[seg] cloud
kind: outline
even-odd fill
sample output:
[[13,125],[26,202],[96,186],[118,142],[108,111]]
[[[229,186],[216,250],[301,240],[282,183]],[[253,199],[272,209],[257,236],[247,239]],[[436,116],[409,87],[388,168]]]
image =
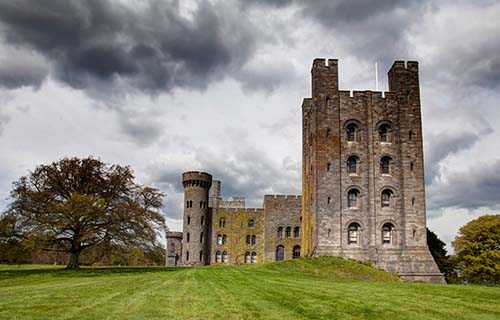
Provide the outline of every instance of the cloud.
[[[176,87],[195,89],[204,89],[213,79],[220,79],[246,62],[254,50],[254,34],[249,22],[242,16],[236,16],[229,5],[201,1],[188,15],[184,14],[178,1],[155,1],[132,8],[131,4],[115,1],[90,0],[85,2],[75,1],[22,1],[0,3],[0,25],[5,38],[10,45],[36,51],[53,65],[55,77],[73,88],[103,90],[103,87],[135,89],[152,93],[171,90]],[[45,73],[40,70],[34,73],[24,73],[24,78],[0,78],[4,86],[13,87],[21,85],[38,86]],[[105,90],[111,95],[114,90]]]

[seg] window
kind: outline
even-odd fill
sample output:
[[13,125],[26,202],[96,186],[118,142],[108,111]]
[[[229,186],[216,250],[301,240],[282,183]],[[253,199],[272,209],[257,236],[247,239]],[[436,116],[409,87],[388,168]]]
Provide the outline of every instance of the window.
[[348,208],[357,208],[357,203],[359,192],[357,189],[350,189],[348,193]]
[[301,246],[297,245],[293,247],[293,259],[299,258],[300,256],[300,247]]
[[413,132],[411,131],[409,131],[409,140],[412,140],[413,134]]
[[200,208],[203,208],[203,201],[200,201]]
[[276,248],[275,260],[277,261],[281,261],[284,260],[284,246],[280,245]]
[[331,165],[331,164],[329,161],[327,164],[327,171],[330,171]]
[[226,244],[227,242],[227,236],[228,235],[224,234],[222,236],[222,244]]
[[247,235],[246,238],[246,244],[249,245],[250,245],[250,235]]
[[222,245],[223,244],[222,241],[222,235],[220,234],[218,234],[217,239],[217,243],[218,245]]
[[216,251],[215,256],[215,262],[221,262],[221,253],[220,251]]
[[222,252],[222,257],[221,262],[226,262],[228,261],[227,252],[225,251]]
[[252,235],[251,238],[251,244],[254,245],[256,244],[256,235]]
[[199,261],[202,262],[204,261],[203,256],[203,251],[200,251],[199,256]]
[[190,240],[190,233],[187,233],[186,236],[186,241],[189,242]]
[[415,204],[415,199],[413,196],[412,201],[412,206],[416,205]]
[[253,219],[250,219],[248,222],[248,227],[250,228],[254,228],[255,223]]
[[201,219],[201,225],[204,225],[204,216],[202,216]]
[[186,261],[189,261],[189,251],[186,251]]
[[352,142],[356,141],[357,125],[353,123],[352,123],[348,125],[347,125],[346,129],[347,133],[347,141]]
[[390,207],[390,201],[392,196],[392,192],[390,189],[386,189],[382,191],[381,198],[381,206],[384,207]]
[[203,243],[203,238],[204,234],[202,231],[200,234],[200,243]]
[[412,161],[410,164],[410,170],[412,173],[414,168],[414,164]]
[[190,222],[190,217],[188,214],[187,219],[187,223],[189,226]]
[[277,237],[279,238],[283,238],[283,227],[278,227],[277,232]]
[[385,156],[381,158],[380,163],[380,170],[382,174],[390,174],[390,165],[392,161],[392,157],[391,159],[389,156]]
[[387,124],[382,124],[379,128],[379,134],[380,142],[390,142],[391,140],[391,134],[392,130],[390,126]]
[[359,241],[359,232],[360,228],[359,224],[355,223],[351,223],[353,224],[349,225],[348,232],[348,243],[351,244],[357,244]]
[[255,264],[257,260],[257,254],[256,252],[252,252],[251,257],[251,263]]
[[326,132],[327,137],[330,135],[331,131],[331,130],[332,129],[328,128],[327,127]]
[[393,230],[394,228],[392,224],[388,223],[387,223],[383,225],[382,232],[382,242],[384,245],[391,244],[392,242],[392,236]]
[[250,252],[247,251],[245,254],[245,263],[251,263],[251,257]]
[[219,222],[219,227],[223,228],[224,226],[225,228],[225,219],[220,219]]
[[348,174],[356,174],[357,172],[357,167],[358,157],[356,156],[350,156],[347,160],[347,164]]
[[291,232],[292,228],[289,226],[290,227],[286,227],[285,232],[285,236],[286,238],[290,238],[291,236]]
[[300,227],[298,226],[297,225],[294,229],[294,237],[296,238],[300,237]]

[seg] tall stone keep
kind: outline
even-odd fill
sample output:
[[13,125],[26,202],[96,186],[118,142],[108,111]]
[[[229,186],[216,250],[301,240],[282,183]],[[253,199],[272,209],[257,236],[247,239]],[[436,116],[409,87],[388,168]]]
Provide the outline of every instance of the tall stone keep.
[[210,211],[209,210],[209,191],[212,184],[212,177],[209,173],[189,171],[182,174],[182,181],[184,189],[184,213],[183,230],[182,249],[183,253],[182,260],[182,265],[189,266],[205,265],[208,261],[207,255],[208,249]]
[[315,59],[312,68],[312,96],[303,100],[303,148],[302,247],[306,256],[333,255],[369,262],[390,272],[400,274],[404,279],[437,282],[443,282],[443,278],[426,245],[426,226],[422,136],[418,67],[418,62],[395,61],[388,74],[390,91],[386,92],[338,90],[338,63],[336,59]]

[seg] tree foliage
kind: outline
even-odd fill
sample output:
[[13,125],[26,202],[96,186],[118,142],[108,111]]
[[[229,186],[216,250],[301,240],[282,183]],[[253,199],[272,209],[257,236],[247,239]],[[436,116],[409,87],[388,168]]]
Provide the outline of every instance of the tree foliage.
[[48,165],[41,165],[28,175],[22,177],[14,184],[11,193],[12,201],[5,216],[12,218],[11,224],[16,233],[22,235],[26,246],[39,247],[45,250],[65,251],[71,253],[68,268],[78,268],[80,253],[87,248],[103,243],[147,248],[156,244],[157,233],[161,232],[164,221],[159,209],[162,205],[163,194],[155,189],[139,185],[134,182],[133,173],[129,166],[108,165],[97,159],[90,157],[84,159],[74,158],[66,158]]
[[446,249],[445,250],[446,245],[434,232],[427,228],[427,244],[432,255],[439,269],[444,275],[447,283],[457,283],[457,275],[456,268],[453,257],[449,256]]
[[452,244],[456,253],[456,259],[459,269],[460,276],[466,283],[487,284],[500,284],[500,215],[485,215],[469,222],[460,228],[458,235]]

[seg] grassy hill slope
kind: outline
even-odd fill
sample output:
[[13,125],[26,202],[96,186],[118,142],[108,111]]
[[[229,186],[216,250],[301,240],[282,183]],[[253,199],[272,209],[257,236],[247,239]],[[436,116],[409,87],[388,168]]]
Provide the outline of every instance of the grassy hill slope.
[[500,287],[438,285],[402,282],[396,277],[356,262],[330,257],[322,257],[287,261],[263,265],[250,265],[230,267],[169,268],[86,268],[80,271],[69,271],[57,269],[35,269],[0,266],[0,319],[279,319],[500,319]]

